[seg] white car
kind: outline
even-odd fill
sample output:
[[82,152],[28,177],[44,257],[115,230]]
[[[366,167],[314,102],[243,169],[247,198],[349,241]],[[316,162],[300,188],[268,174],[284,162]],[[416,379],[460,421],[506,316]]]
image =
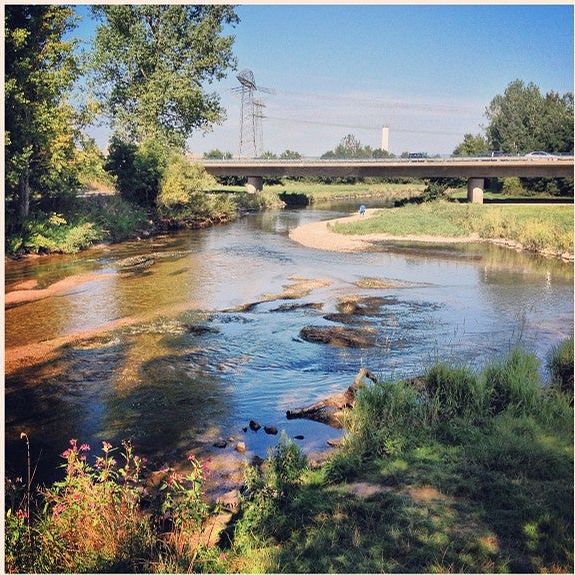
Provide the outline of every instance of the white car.
[[525,154],[525,157],[531,159],[557,159],[557,156],[554,155],[544,151],[535,151]]

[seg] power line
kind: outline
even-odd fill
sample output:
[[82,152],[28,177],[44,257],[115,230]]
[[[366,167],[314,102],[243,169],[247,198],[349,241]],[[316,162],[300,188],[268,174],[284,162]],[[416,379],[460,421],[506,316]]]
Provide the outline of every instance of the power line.
[[[374,131],[378,131],[382,129],[380,127],[355,125],[331,122],[326,122],[311,120],[304,120],[271,116],[266,115],[265,118],[271,120],[294,123],[317,125],[321,125],[333,127],[338,127]],[[455,136],[461,136],[460,132],[437,131],[431,130],[415,130],[395,128],[388,126],[395,132],[436,135]]]

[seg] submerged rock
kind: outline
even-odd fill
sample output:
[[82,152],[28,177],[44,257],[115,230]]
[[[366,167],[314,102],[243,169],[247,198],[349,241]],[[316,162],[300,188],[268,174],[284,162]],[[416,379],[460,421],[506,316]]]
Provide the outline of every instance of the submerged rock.
[[300,337],[306,341],[316,343],[326,343],[337,347],[360,348],[369,348],[375,345],[377,331],[373,328],[354,328],[339,326],[305,326],[300,332]]
[[250,420],[249,425],[250,429],[256,432],[261,428],[261,425],[255,421],[254,420]]
[[315,309],[319,310],[323,308],[323,303],[303,303],[299,304],[295,303],[296,304],[283,304],[275,308],[270,310],[270,312],[288,312],[303,309]]
[[266,434],[275,435],[277,435],[278,431],[276,427],[272,426],[264,426],[264,430]]
[[125,258],[121,260],[116,263],[117,267],[123,272],[129,272],[140,271],[146,269],[150,267],[155,263],[156,259],[153,255],[147,254],[149,255],[142,255]]

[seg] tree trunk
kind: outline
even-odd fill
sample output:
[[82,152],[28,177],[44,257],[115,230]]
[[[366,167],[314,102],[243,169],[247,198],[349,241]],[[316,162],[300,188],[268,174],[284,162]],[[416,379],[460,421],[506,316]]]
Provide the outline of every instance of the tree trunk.
[[331,396],[325,399],[311,405],[287,411],[286,414],[287,419],[304,418],[324,423],[337,428],[341,428],[341,418],[345,409],[353,407],[356,393],[363,385],[364,376],[376,383],[377,379],[374,374],[365,368],[361,368],[356,376],[352,385],[345,391]]
[[18,220],[21,227],[25,223],[29,216],[30,206],[30,190],[29,181],[30,171],[28,163],[27,163],[19,177],[18,198]]

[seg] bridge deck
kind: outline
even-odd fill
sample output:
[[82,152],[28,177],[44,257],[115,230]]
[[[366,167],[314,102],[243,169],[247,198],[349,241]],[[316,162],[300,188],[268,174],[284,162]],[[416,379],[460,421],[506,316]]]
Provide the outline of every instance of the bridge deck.
[[574,177],[574,158],[570,156],[551,159],[530,159],[522,157],[498,158],[470,158],[424,159],[340,160],[201,160],[209,174],[216,176],[284,177],[291,176],[357,177],[447,177],[476,178],[517,176],[518,177]]

